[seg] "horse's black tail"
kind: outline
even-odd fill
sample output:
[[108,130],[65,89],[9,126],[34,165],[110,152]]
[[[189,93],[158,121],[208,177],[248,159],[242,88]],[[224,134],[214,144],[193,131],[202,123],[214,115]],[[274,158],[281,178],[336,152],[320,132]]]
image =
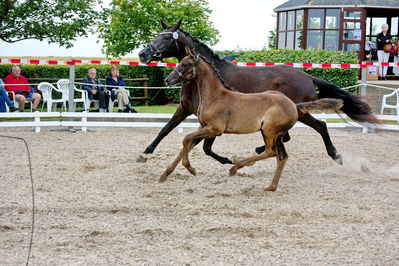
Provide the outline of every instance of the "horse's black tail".
[[315,77],[312,77],[314,83],[319,88],[318,98],[331,98],[342,99],[344,103],[340,110],[346,114],[354,120],[359,122],[380,123],[376,116],[372,114],[370,106],[361,99],[361,98],[341,89],[337,86]]

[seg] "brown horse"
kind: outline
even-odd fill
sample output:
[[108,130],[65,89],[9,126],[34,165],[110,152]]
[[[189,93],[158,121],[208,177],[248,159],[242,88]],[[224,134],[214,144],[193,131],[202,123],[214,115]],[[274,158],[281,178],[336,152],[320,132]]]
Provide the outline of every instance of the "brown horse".
[[[170,57],[176,57],[180,60],[187,55],[185,47],[194,47],[197,52],[214,64],[222,77],[232,90],[247,93],[257,93],[272,90],[279,91],[283,93],[296,103],[311,101],[323,98],[334,98],[344,100],[344,105],[340,110],[356,121],[378,123],[378,119],[370,112],[371,108],[357,96],[343,90],[338,87],[323,80],[309,75],[295,68],[288,66],[250,67],[240,67],[235,65],[216,54],[207,46],[188,33],[180,29],[181,21],[177,25],[169,26],[161,22],[163,29],[157,38],[138,54],[142,63],[148,63],[153,60],[159,60]],[[172,118],[159,133],[155,139],[145,150],[143,155],[139,157],[137,161],[146,161],[146,154],[152,153],[163,138],[187,117],[192,114],[197,114],[199,103],[198,90],[195,83],[183,84],[181,94],[180,105]],[[321,135],[326,147],[328,155],[338,163],[342,163],[342,158],[337,152],[330,139],[325,122],[316,119],[308,113],[300,114],[299,121],[313,128]],[[223,163],[233,163],[230,159],[218,155],[211,150],[214,138],[205,139],[203,148],[206,154]],[[258,153],[264,151],[264,146],[256,149]],[[289,141],[289,135],[285,134],[284,141]]]
[[238,169],[253,164],[257,161],[277,156],[277,167],[271,185],[264,189],[271,191],[275,191],[284,166],[288,158],[283,142],[283,137],[298,120],[298,112],[304,114],[315,109],[332,109],[337,110],[342,107],[342,100],[330,99],[324,99],[316,101],[296,104],[282,93],[274,91],[252,94],[245,94],[228,90],[213,65],[208,63],[198,55],[193,54],[184,58],[176,69],[171,72],[166,81],[169,86],[180,82],[189,83],[197,83],[198,92],[200,99],[197,115],[201,125],[198,130],[185,136],[182,150],[175,160],[160,177],[160,181],[165,181],[168,175],[172,173],[182,158],[182,165],[192,174],[196,175],[195,169],[191,165],[187,154],[197,144],[199,139],[216,138],[224,133],[245,134],[261,131],[265,145],[265,150],[261,154],[238,161],[230,170],[230,175],[235,175]]

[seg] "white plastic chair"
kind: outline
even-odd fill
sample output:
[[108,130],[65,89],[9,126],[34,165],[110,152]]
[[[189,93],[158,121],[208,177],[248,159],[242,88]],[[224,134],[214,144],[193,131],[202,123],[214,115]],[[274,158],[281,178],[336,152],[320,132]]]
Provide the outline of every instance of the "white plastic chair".
[[[62,103],[62,106],[66,112],[66,104],[67,100],[64,96],[64,93],[51,84],[46,82],[43,82],[38,85],[38,90],[42,92],[42,101],[43,99],[42,110],[43,108],[45,103],[47,103],[47,112],[51,112],[52,110],[56,110],[56,107],[57,103]],[[52,96],[52,92],[53,90],[58,92],[62,94],[62,95],[61,99],[53,99]]]
[[[109,112],[113,112],[114,104],[119,101],[117,99],[116,98],[113,102],[110,97],[109,104],[109,109],[108,107]],[[130,100],[130,91],[128,90],[126,90],[129,98]]]
[[[14,91],[6,91],[7,93],[12,95],[12,99],[13,99],[14,106],[18,108],[19,106],[18,100],[17,102],[15,95],[16,96]],[[32,113],[33,108],[33,104],[32,101],[26,100],[25,99],[25,104],[28,103],[30,104],[30,110]]]
[[[385,108],[392,109],[396,109],[396,114],[398,117],[398,123],[399,121],[399,89],[396,89],[396,90],[389,94],[383,95],[381,109],[381,113],[382,115]],[[395,105],[389,104],[387,104],[387,99],[391,97],[395,97],[396,95],[396,103]]]
[[[78,89],[74,86],[74,90],[80,93],[81,93],[81,97],[75,98],[74,97],[74,102],[75,108],[77,103],[82,103],[86,112],[90,107],[90,102],[91,102],[88,98],[87,91]],[[57,81],[57,86],[59,90],[63,91],[66,99],[68,102],[69,96],[69,85],[70,83],[68,79],[61,79]]]

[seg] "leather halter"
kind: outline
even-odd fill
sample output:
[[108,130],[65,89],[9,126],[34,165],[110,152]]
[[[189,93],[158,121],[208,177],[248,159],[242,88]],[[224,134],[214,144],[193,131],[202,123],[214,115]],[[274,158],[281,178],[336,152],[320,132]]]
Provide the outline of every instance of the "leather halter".
[[152,56],[157,58],[162,59],[162,53],[165,52],[166,49],[169,48],[172,43],[175,42],[178,55],[178,57],[180,53],[179,48],[177,41],[177,40],[179,37],[179,30],[177,30],[173,32],[161,32],[160,35],[167,35],[171,34],[172,36],[172,37],[169,41],[169,42],[165,47],[163,51],[160,51],[158,47],[152,42],[148,44],[148,48],[149,48],[152,55]]
[[182,82],[187,84],[190,83],[191,80],[187,80],[186,77],[187,75],[191,73],[194,77],[196,73],[196,66],[198,66],[200,57],[198,56],[200,55],[195,55],[195,63],[193,67],[191,72],[184,74],[184,73],[179,71],[177,66],[175,69],[175,70],[177,73]]

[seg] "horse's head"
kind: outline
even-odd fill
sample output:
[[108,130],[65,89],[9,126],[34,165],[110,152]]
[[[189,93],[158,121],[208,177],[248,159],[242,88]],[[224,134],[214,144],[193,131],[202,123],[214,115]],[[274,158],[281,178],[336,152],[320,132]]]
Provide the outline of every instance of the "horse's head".
[[146,48],[145,48],[139,52],[139,58],[141,62],[147,64],[154,60],[158,61],[169,57],[175,57],[180,59],[186,55],[185,52],[184,47],[188,46],[192,48],[183,32],[179,31],[182,21],[180,20],[177,24],[172,26],[167,26],[161,19],[161,24],[163,28],[162,32],[158,34],[154,41],[148,44]]
[[197,73],[196,69],[200,61],[200,57],[199,55],[195,53],[194,49],[190,50],[191,49],[186,49],[188,55],[182,59],[178,65],[168,76],[165,80],[168,86],[174,85],[181,82],[185,83],[189,83],[191,81],[196,78]]

